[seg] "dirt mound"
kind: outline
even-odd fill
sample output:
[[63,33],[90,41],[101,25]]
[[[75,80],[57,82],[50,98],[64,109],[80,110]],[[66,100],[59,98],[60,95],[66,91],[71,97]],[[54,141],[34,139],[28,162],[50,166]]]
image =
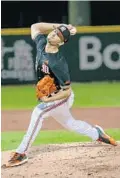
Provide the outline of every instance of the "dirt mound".
[[[1,177],[4,178],[38,178],[75,178],[119,178],[120,172],[120,145],[116,147],[111,146],[103,144],[89,143],[83,144],[77,143],[73,143],[71,144],[66,144],[46,145],[42,145],[38,147],[33,147],[31,148],[28,156],[29,156],[29,161],[28,163],[21,166],[7,169],[2,169],[1,172],[2,172]],[[2,155],[2,163],[5,163],[9,156],[10,152],[9,151],[7,152],[3,152]]]

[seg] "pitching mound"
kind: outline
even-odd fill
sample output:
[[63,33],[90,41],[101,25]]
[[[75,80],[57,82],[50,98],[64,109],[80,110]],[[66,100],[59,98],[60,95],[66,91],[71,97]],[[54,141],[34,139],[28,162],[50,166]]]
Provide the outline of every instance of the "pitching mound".
[[[120,176],[120,145],[116,147],[111,146],[103,144],[89,143],[83,144],[77,143],[74,143],[70,144],[66,144],[46,145],[42,145],[38,147],[32,147],[30,150],[29,157],[29,161],[28,163],[21,166],[16,167],[7,169],[2,169],[1,172],[2,172],[1,177],[4,178],[59,178],[119,178]],[[2,165],[9,157],[10,151],[6,152],[2,152]]]

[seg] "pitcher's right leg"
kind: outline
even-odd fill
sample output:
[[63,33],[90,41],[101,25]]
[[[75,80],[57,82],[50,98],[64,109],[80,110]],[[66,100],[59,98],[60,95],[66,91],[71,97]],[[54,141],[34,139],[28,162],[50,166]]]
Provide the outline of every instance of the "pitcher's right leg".
[[57,102],[43,103],[39,104],[33,111],[31,117],[31,121],[28,129],[27,132],[24,137],[21,143],[12,157],[5,166],[6,167],[11,167],[22,164],[26,162],[27,162],[27,158],[26,154],[28,150],[28,149],[35,139],[38,133],[42,126],[43,118],[45,118],[49,116],[51,116],[52,111],[54,110],[61,105],[62,105],[66,102],[66,98],[65,100],[59,101],[56,103]]
[[42,114],[42,110],[40,110],[38,106],[36,107],[35,108],[32,113],[31,118],[30,124],[26,133],[21,143],[17,149],[16,150],[17,153],[26,153],[28,149],[35,139],[42,126],[43,119]]
[[12,157],[10,159],[7,164],[3,165],[6,167],[11,167],[15,166],[20,165],[28,161],[28,159],[26,155],[26,154],[28,150],[28,149],[35,139],[42,126],[43,118],[47,117],[47,113],[48,115],[49,113],[48,111],[45,115],[44,113],[44,109],[41,109],[41,105],[42,107],[41,103],[40,105],[36,106],[32,113],[31,118],[31,120],[27,131],[21,143],[18,148],[17,148],[15,153],[13,153]]

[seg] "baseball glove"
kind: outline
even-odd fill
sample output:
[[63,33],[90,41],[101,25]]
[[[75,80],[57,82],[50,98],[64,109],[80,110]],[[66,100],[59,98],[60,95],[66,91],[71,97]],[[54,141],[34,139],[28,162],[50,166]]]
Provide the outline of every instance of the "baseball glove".
[[44,96],[48,96],[52,93],[56,91],[57,89],[54,82],[54,79],[52,78],[48,75],[47,75],[39,81],[38,82],[36,86],[36,95],[38,99],[40,99]]

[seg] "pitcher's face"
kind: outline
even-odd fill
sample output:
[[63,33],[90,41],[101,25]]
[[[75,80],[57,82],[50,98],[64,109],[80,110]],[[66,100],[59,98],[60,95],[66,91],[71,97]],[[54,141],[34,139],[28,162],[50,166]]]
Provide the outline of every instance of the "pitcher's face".
[[55,46],[62,42],[62,41],[58,35],[57,32],[57,30],[54,30],[48,34],[47,39],[50,44]]

